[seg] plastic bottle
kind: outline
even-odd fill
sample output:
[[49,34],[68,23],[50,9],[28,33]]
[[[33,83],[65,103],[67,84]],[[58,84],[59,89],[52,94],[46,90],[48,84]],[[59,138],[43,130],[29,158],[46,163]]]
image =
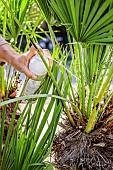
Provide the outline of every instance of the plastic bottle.
[[[30,59],[29,68],[30,70],[37,75],[37,80],[35,80],[29,79],[27,84],[26,87],[25,91],[25,95],[30,95],[34,93],[39,87],[41,83],[41,82],[47,73],[47,69],[39,55],[34,55],[36,56],[32,57],[31,61]],[[44,52],[44,58],[46,61],[46,62],[48,65],[49,67],[49,62],[48,57]]]

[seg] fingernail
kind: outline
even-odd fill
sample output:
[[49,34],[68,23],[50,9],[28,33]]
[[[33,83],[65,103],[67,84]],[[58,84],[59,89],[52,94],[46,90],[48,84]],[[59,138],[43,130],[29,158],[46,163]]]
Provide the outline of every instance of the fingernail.
[[36,75],[32,75],[32,79],[37,79],[37,76]]

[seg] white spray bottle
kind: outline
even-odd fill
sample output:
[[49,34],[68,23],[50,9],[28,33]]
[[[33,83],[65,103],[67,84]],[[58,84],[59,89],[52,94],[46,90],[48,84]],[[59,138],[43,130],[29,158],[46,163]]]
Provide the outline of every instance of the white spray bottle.
[[[37,80],[35,80],[29,79],[27,84],[26,87],[25,91],[25,95],[30,95],[34,93],[39,87],[41,83],[41,82],[47,73],[47,69],[45,65],[39,55],[38,54],[33,57],[32,58],[30,61],[29,66],[30,71],[31,71],[37,75]],[[49,62],[48,57],[45,52],[44,54],[44,58],[46,62],[48,65],[49,67]]]

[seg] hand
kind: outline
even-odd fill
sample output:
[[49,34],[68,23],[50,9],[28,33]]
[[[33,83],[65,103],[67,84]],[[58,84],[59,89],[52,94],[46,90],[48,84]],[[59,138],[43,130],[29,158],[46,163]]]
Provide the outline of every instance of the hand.
[[[25,74],[28,77],[33,79],[37,79],[37,77],[34,73],[29,70],[29,64],[30,60],[33,56],[37,54],[37,52],[35,48],[34,47],[33,45],[30,49],[30,50],[23,54],[20,54],[15,51],[9,44],[5,44],[1,46],[0,47],[0,61],[9,63],[11,65],[16,69],[21,72]],[[47,53],[48,56],[50,56],[49,60],[50,67],[52,67],[52,60],[50,58],[51,58],[51,54],[50,54],[49,50],[45,49],[44,50],[39,46],[37,44],[37,47],[42,54],[43,55],[45,53]]]
[[[16,57],[12,62],[11,65],[16,69],[21,72],[25,74],[28,78],[37,79],[37,77],[34,73],[29,70],[29,64],[30,60],[33,56],[37,54],[37,52],[33,46],[30,48],[30,50],[23,54],[20,54],[17,56]],[[43,53],[43,51],[40,46],[37,46],[40,52]]]
[[[30,49],[30,50],[23,54],[17,57],[16,56],[16,61],[12,64],[15,69],[16,69],[21,72],[22,72],[28,77],[33,79],[37,79],[37,75],[36,75],[32,72],[30,71],[28,67],[29,67],[29,63],[31,58],[35,55],[37,54],[37,52],[34,46],[33,45]],[[48,59],[49,61],[49,66],[52,67],[52,59],[50,59],[51,57],[51,55],[48,49],[43,49],[39,46],[37,44],[37,47],[42,54],[43,55],[44,53],[48,54],[46,55],[50,57]]]

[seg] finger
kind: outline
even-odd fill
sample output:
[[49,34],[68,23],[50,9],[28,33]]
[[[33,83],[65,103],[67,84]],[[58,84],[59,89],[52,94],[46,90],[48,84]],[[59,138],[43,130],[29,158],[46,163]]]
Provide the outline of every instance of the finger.
[[43,52],[47,54],[49,56],[51,56],[50,51],[47,49],[43,49]]
[[[25,53],[25,54],[29,61],[33,56],[35,56],[37,53],[36,48],[32,45],[29,51]],[[36,45],[39,51],[43,54],[43,50],[42,49],[39,45]]]
[[49,62],[49,66],[52,67],[53,63],[52,57],[49,50],[48,49],[44,49],[43,48],[44,54],[45,52],[48,57]]
[[49,58],[48,57],[49,62],[49,66],[52,67],[53,65],[53,60]]
[[[43,54],[43,50],[40,46],[36,44],[36,46],[41,53]],[[34,46],[33,45],[33,47],[34,47]]]
[[23,70],[23,73],[29,78],[36,80],[37,79],[37,75],[36,75],[27,68]]
[[[32,45],[30,49],[31,57],[34,52],[36,56],[37,53],[36,48]],[[36,44],[36,46],[41,53],[43,54],[43,50],[40,46]]]

